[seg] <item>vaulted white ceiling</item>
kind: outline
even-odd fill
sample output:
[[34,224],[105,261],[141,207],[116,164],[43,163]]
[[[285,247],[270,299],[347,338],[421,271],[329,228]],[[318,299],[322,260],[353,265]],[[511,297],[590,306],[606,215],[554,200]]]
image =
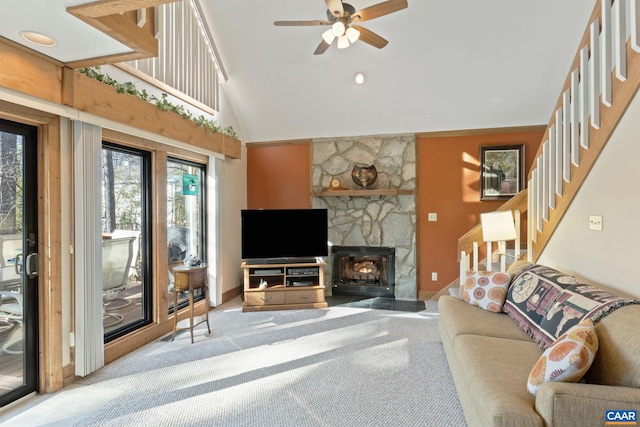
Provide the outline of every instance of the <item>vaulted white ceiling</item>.
[[[360,24],[390,41],[386,47],[379,50],[360,41],[342,51],[332,46],[322,55],[312,55],[326,27],[275,27],[275,20],[326,20],[325,0],[199,0],[228,78],[223,85],[226,101],[222,108],[231,108],[237,120],[237,129],[244,143],[307,138],[439,131],[547,124],[596,0],[456,0],[408,0],[409,8]],[[81,58],[111,54],[125,47],[65,12],[66,7],[90,2],[81,0],[0,0],[0,36],[25,45],[18,33],[24,29],[48,33],[59,40],[54,49],[38,49],[43,53],[64,62]],[[346,0],[358,10],[376,4],[381,0]],[[354,85],[353,76],[358,70],[366,73],[367,83],[361,86]]]

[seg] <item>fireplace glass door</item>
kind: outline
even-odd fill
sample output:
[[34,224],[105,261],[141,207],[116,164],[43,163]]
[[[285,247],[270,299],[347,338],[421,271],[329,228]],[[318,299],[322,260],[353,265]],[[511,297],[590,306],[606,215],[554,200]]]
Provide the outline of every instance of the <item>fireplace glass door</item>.
[[395,249],[384,247],[359,247],[333,246],[332,251],[332,293],[336,295],[354,295],[376,297],[394,297],[395,283]]

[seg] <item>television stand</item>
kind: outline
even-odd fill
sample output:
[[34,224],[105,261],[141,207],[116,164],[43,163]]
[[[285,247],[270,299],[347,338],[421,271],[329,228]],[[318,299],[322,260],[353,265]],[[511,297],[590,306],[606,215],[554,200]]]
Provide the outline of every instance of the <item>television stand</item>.
[[248,259],[244,262],[249,266],[256,265],[261,265],[274,264],[283,265],[304,263],[306,264],[311,263],[322,262],[321,259],[312,257],[310,258],[270,258]]
[[243,262],[241,266],[244,271],[244,299],[242,312],[314,308],[326,308],[328,305],[325,299],[324,272],[325,262],[319,259],[302,262],[298,260],[289,260],[289,262],[268,262],[261,264]]

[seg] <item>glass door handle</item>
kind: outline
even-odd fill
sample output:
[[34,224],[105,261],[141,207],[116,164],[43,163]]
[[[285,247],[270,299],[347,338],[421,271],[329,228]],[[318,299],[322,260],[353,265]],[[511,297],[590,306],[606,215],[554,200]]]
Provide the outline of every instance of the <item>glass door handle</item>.
[[39,274],[38,271],[38,254],[36,253],[32,253],[27,256],[25,266],[26,271],[25,269],[27,275],[30,279],[35,277]]
[[14,265],[15,271],[17,275],[21,275],[23,271],[23,253],[19,254],[15,257]]

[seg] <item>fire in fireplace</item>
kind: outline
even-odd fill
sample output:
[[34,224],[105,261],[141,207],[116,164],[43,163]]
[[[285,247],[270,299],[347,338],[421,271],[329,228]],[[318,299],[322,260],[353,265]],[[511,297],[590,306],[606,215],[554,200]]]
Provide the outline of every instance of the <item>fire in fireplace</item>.
[[388,297],[393,298],[395,294],[395,248],[383,247],[343,246],[333,246],[331,252],[332,286],[332,295],[346,295],[380,297]]

